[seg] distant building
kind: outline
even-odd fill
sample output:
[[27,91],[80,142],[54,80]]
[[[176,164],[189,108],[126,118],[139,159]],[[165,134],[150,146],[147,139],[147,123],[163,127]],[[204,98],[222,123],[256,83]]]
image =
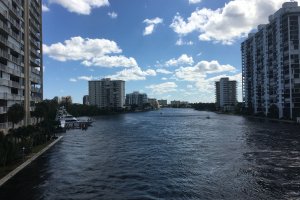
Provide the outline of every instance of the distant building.
[[158,103],[157,99],[153,98],[148,98],[148,103],[155,109],[159,109],[160,107],[159,103]]
[[180,106],[180,101],[172,100],[174,101],[169,102],[171,103],[171,107],[179,108]]
[[215,82],[216,94],[216,104],[218,108],[224,111],[232,111],[234,110],[237,103],[237,82],[235,81],[230,81],[229,78],[221,78],[220,81]]
[[249,34],[247,39],[241,44],[242,56],[243,96],[244,105],[249,111],[255,113],[262,113],[265,115],[277,115],[278,118],[286,118],[295,119],[300,116],[300,46],[299,42],[300,38],[300,8],[297,2],[285,2],[279,10],[269,17],[269,23],[264,25],[259,25],[256,33]]
[[64,96],[60,98],[62,99],[61,100],[60,103],[65,104],[72,104],[72,97],[70,96]]
[[161,108],[162,107],[167,107],[167,100],[158,100],[158,102]]
[[143,107],[144,104],[148,103],[148,99],[147,94],[144,93],[134,92],[126,95],[126,99],[125,104],[130,106],[135,105],[139,107]]
[[119,80],[112,80],[108,78],[107,78],[99,80],[89,81],[89,101],[90,105],[95,105],[103,109],[120,109],[124,108],[125,100],[125,81]]
[[60,103],[60,98],[57,96],[55,96],[52,100],[56,102],[56,103]]
[[190,106],[189,102],[185,101],[180,101],[175,100],[171,101],[171,107],[176,108],[186,108],[190,107]]
[[83,98],[83,105],[89,105],[89,96],[88,95],[84,95]]

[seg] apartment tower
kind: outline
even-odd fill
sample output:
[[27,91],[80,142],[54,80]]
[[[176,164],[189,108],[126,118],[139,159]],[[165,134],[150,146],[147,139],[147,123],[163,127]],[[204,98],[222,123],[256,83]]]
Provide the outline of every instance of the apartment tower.
[[128,105],[136,105],[140,107],[141,107],[145,104],[148,103],[148,99],[147,94],[143,93],[136,92],[132,92],[134,93],[126,94],[126,100],[125,104]]
[[264,25],[259,25],[256,33],[249,34],[247,39],[241,44],[242,58],[243,90],[243,100],[246,108],[254,113],[261,113],[267,116],[273,112],[277,113],[278,118],[287,118],[294,119],[300,116],[300,65],[299,61],[300,55],[299,43],[300,39],[299,35],[300,27],[300,8],[297,2],[286,2],[277,12],[269,17],[269,23]]
[[216,104],[218,108],[224,111],[233,111],[237,103],[237,82],[235,81],[230,81],[229,78],[221,78],[220,81],[215,82],[216,94]]
[[125,81],[119,80],[112,80],[108,78],[105,78],[105,79],[89,81],[89,101],[90,105],[95,105],[102,109],[120,109],[124,108],[125,100]]
[[11,123],[7,121],[7,116],[6,114],[9,107],[16,103],[23,104],[25,111],[25,118],[23,121],[23,125],[28,125],[32,123],[30,112],[34,110],[35,103],[40,102],[43,98],[43,91],[42,46],[42,4],[41,0],[1,0],[0,3],[0,83],[0,130],[6,130],[11,128]]

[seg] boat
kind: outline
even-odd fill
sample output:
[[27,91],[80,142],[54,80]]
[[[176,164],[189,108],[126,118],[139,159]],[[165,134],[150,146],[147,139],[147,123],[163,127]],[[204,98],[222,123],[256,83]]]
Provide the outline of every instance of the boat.
[[60,122],[60,127],[63,128],[79,128],[83,129],[88,127],[89,125],[90,127],[93,122],[94,121],[90,118],[89,118],[86,120],[79,120],[75,117],[68,113],[64,107],[62,107],[58,109],[56,117],[56,120]]

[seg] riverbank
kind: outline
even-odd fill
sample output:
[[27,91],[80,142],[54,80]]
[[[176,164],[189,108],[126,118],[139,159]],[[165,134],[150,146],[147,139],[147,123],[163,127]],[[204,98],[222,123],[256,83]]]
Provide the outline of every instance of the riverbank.
[[283,123],[292,124],[299,124],[296,121],[290,120],[277,119],[271,118],[263,117],[248,115],[239,114],[231,113],[221,112],[217,111],[214,113],[219,114],[232,115],[245,117],[250,119],[265,120],[273,122]]
[[0,187],[13,177],[19,172],[30,164],[40,156],[54,145],[64,137],[62,136],[59,137],[44,147],[44,145],[41,145],[36,148],[31,154],[26,157],[26,161],[22,162],[15,163],[6,167],[4,167],[1,169],[0,170],[2,174],[0,174]]

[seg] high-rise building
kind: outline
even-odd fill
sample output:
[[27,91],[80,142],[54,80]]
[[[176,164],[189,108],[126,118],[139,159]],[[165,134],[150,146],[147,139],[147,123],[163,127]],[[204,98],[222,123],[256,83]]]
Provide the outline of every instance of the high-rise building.
[[83,105],[89,105],[89,96],[88,95],[84,95],[83,98]]
[[135,105],[139,107],[141,107],[145,104],[148,103],[148,99],[147,94],[143,93],[136,92],[132,92],[134,93],[126,94],[126,98],[125,105]]
[[62,96],[60,102],[62,104],[72,104],[73,102],[72,97],[70,96]]
[[105,78],[105,79],[89,81],[89,97],[90,105],[96,105],[100,108],[105,109],[121,109],[124,107],[125,101],[125,81],[119,80],[112,80],[108,78]]
[[297,2],[286,2],[278,11],[269,17],[269,23],[264,25],[259,25],[256,33],[249,34],[247,39],[241,44],[242,58],[243,88],[243,100],[246,108],[254,113],[262,113],[266,116],[274,112],[280,118],[284,117],[294,119],[300,115],[300,65],[299,61],[300,57],[300,33],[300,8]]
[[23,104],[25,111],[25,117],[23,121],[23,125],[31,124],[32,120],[30,115],[30,111],[33,111],[35,103],[40,102],[43,98],[43,91],[42,46],[42,4],[41,0],[1,0],[0,3],[0,82],[0,130],[6,130],[11,128],[11,123],[7,121],[7,117],[6,114],[9,107],[16,103]]
[[235,81],[230,81],[229,78],[221,78],[220,81],[215,82],[216,94],[216,104],[218,108],[224,111],[233,111],[237,103],[237,82]]
[[167,107],[167,100],[160,99],[162,100],[158,100],[159,105],[162,107]]

